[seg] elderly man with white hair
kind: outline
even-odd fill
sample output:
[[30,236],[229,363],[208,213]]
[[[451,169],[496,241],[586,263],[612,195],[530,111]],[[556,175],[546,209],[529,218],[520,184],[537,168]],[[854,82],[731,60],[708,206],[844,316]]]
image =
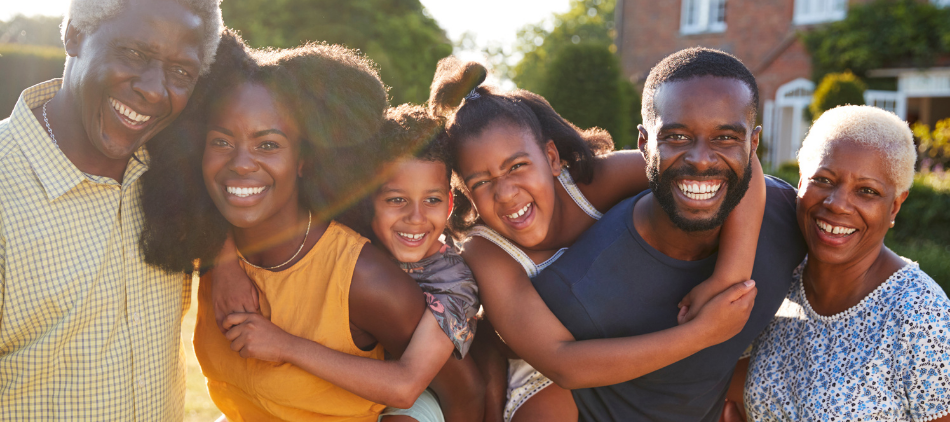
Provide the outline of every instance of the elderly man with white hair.
[[44,82],[23,91],[10,117],[0,122],[0,420],[179,420],[183,419],[184,379],[183,351],[180,336],[182,314],[190,300],[190,279],[147,266],[138,243],[143,225],[140,176],[148,169],[149,157],[144,144],[181,114],[201,75],[210,68],[223,28],[219,0],[73,0],[63,26],[63,42],[67,57],[63,78]]
[[[823,113],[812,127],[799,152],[801,175],[796,216],[808,247],[808,256],[798,269],[786,300],[772,323],[753,344],[745,386],[745,408],[751,421],[950,421],[950,301],[940,287],[917,264],[895,254],[884,245],[884,239],[912,185],[916,152],[909,126],[893,113],[869,106],[842,106]],[[730,421],[733,412],[727,410],[725,419]]]

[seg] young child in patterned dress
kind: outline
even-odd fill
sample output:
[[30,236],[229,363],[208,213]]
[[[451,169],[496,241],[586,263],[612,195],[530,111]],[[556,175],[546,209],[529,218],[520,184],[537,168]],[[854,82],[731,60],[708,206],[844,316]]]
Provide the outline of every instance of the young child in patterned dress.
[[[476,316],[479,306],[477,287],[471,272],[456,250],[450,237],[443,236],[454,203],[450,183],[451,172],[445,160],[444,145],[441,139],[443,119],[431,116],[424,107],[405,104],[388,110],[383,126],[378,136],[379,147],[400,152],[399,157],[388,164],[383,174],[384,179],[378,190],[348,212],[341,220],[390,254],[398,263],[422,288],[431,311],[443,332],[453,342],[455,359],[449,358],[442,372],[453,371],[457,376],[446,377],[464,385],[458,387],[478,392],[471,398],[476,401],[482,394],[483,386],[474,363],[468,352],[475,334]],[[438,407],[431,390],[426,390],[409,410],[387,408],[381,415],[383,421],[397,421],[404,415],[419,421],[428,420],[434,403]]]

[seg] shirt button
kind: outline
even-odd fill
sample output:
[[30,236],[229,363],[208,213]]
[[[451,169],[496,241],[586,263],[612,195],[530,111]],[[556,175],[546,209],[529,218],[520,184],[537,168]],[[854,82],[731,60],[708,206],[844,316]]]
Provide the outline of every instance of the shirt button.
[[144,379],[142,379],[138,381],[138,387],[145,389],[146,383]]

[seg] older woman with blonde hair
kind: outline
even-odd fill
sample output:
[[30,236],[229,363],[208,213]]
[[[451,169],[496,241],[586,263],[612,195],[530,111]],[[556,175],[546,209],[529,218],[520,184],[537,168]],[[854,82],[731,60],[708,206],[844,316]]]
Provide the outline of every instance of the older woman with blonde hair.
[[[750,421],[811,420],[818,421],[950,421],[950,301],[940,287],[915,263],[894,253],[883,244],[913,181],[916,152],[909,126],[893,113],[869,106],[842,106],[826,112],[814,123],[799,152],[800,178],[797,209],[798,222],[808,246],[808,256],[795,273],[795,278],[785,302],[771,324],[754,343],[744,390],[745,407]],[[730,421],[732,411],[727,410],[724,418]]]

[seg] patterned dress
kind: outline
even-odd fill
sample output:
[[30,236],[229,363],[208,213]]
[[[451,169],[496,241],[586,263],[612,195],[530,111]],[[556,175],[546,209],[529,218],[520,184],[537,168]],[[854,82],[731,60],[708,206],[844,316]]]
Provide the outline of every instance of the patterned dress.
[[415,263],[399,263],[402,269],[408,273],[421,287],[426,297],[429,308],[443,330],[455,346],[455,356],[460,359],[467,354],[475,334],[476,326],[476,317],[479,307],[477,286],[470,269],[451,245],[443,245],[438,252]]
[[805,298],[801,275],[805,262],[796,269],[792,286],[775,319],[753,344],[745,390],[745,406],[752,421],[928,421],[950,414],[950,301],[940,287],[915,263],[909,262],[854,307],[833,316],[818,316]]

